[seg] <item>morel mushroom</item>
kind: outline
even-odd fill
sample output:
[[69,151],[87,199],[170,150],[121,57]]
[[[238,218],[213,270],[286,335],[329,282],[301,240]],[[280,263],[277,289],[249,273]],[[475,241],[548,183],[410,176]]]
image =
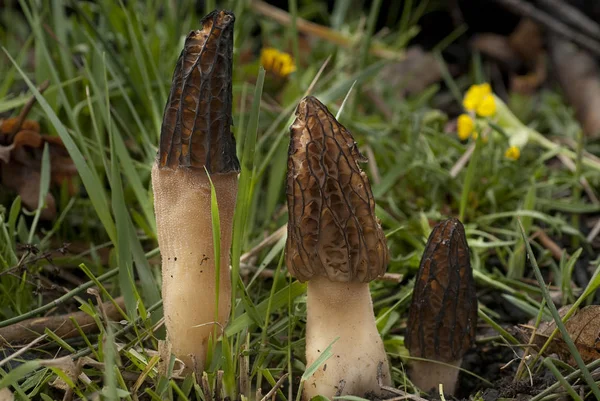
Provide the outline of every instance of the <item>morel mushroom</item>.
[[[193,31],[188,35],[174,72],[171,91],[165,109],[161,132],[158,158],[152,170],[158,241],[162,256],[162,291],[167,339],[165,350],[169,350],[190,368],[200,371],[204,368],[208,340],[216,325],[225,326],[231,307],[231,284],[229,266],[229,253],[232,236],[232,223],[237,193],[239,163],[235,153],[235,139],[231,131],[232,121],[232,59],[234,15],[226,11],[214,11],[201,20],[202,30]],[[217,280],[214,256],[211,210],[211,190],[207,170],[211,177],[218,201],[221,231],[219,288],[216,287]],[[219,294],[217,311],[216,298],[217,290]]]
[[368,392],[380,393],[378,375],[385,385],[391,384],[389,368],[382,340],[376,327],[369,285],[371,280],[384,274],[389,258],[385,236],[374,212],[375,202],[367,176],[359,167],[358,163],[366,161],[360,153],[351,133],[339,123],[323,104],[313,97],[305,97],[296,109],[296,118],[291,127],[287,180],[287,193],[289,216],[286,250],[286,263],[291,274],[301,281],[308,281],[306,339],[306,362],[309,367],[335,339],[339,338],[332,348],[333,356],[322,365],[305,384],[303,398],[309,399],[316,395],[332,396],[350,394],[363,396]]
[[460,365],[464,354],[475,341],[477,317],[477,302],[475,286],[470,261],[470,255],[463,224],[458,220],[453,218],[442,222],[435,226],[429,237],[420,265],[416,280],[409,313],[405,342],[411,356],[430,360],[413,360],[409,371],[411,381],[421,389],[427,391],[437,387],[441,383],[446,394],[454,394],[456,388]]

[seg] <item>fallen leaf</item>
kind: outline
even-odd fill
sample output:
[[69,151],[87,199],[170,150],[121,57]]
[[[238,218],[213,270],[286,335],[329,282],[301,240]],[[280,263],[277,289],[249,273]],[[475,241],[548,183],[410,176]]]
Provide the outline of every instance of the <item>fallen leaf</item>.
[[528,95],[534,93],[545,81],[547,77],[546,62],[546,55],[544,49],[544,40],[539,26],[534,22],[528,19],[523,19],[509,36],[487,33],[477,34],[471,42],[471,47],[502,64],[504,68],[508,70],[510,77],[510,91]]
[[[565,327],[569,335],[585,363],[589,363],[600,358],[600,305],[591,305],[583,308],[572,315],[565,323]],[[572,366],[576,366],[576,363],[569,349],[560,332],[553,339],[546,351],[544,355],[557,354],[562,361],[566,362]],[[556,323],[553,320],[548,322],[542,322],[538,328],[532,342],[536,346],[538,350],[544,345],[556,327]],[[519,325],[519,331],[523,340],[528,341],[534,329],[533,322],[530,321],[528,325]],[[569,305],[563,307],[558,311],[561,317],[565,316],[570,307]]]
[[600,69],[595,58],[586,51],[575,46],[567,40],[551,35],[549,50],[551,63],[567,99],[574,109],[576,116],[586,135],[596,138],[600,137],[600,115],[597,111],[600,107]]
[[[382,69],[381,74],[382,79],[388,83],[388,87],[400,88],[398,92],[401,97],[422,92],[426,88],[442,79],[442,71],[434,55],[430,52],[426,52],[421,48],[417,46],[413,46],[407,49],[405,58],[403,60],[391,63],[387,65]],[[447,66],[453,73],[456,68],[452,65]]]
[[[0,135],[10,135],[14,133],[16,127],[19,123],[20,117],[11,117],[13,118],[8,118],[1,121],[0,128]],[[21,124],[17,131],[24,130],[34,131],[40,133],[40,127],[38,122],[31,120],[24,120]]]
[[[44,145],[49,144],[51,184],[55,186],[60,186],[67,181],[70,196],[74,194],[76,190],[72,179],[77,173],[75,166],[60,138],[41,134],[39,125],[36,121],[26,120],[19,126],[19,118],[10,118],[2,121],[0,125],[0,183],[6,187],[18,193],[21,197],[23,205],[30,210],[37,210],[39,200],[40,174]],[[40,217],[44,220],[52,220],[56,215],[56,202],[52,194],[48,193],[45,199],[45,206]]]
[[[77,379],[81,372],[82,368],[81,364],[76,364],[70,356],[59,358],[44,362],[43,366],[55,368],[61,370],[73,383],[77,383]],[[53,387],[67,392],[70,388],[70,386],[62,377],[58,376],[49,384]]]

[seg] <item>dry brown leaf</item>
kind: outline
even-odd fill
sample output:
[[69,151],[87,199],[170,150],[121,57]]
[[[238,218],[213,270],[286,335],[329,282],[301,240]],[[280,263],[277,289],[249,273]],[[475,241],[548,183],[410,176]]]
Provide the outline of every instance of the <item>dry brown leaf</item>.
[[[516,28],[509,36],[487,33],[479,34],[472,39],[471,46],[475,49],[501,63],[510,73],[511,78],[510,83],[511,91],[527,95],[534,93],[545,81],[547,77],[546,62],[546,57],[544,49],[544,41],[540,27],[534,22],[528,19],[523,19]],[[526,73],[522,74],[521,68],[525,68]]]
[[520,56],[511,45],[507,37],[498,34],[488,33],[482,33],[473,37],[471,44],[472,48],[500,62],[509,69],[513,70],[517,69],[521,62]]
[[[5,119],[0,122],[0,135],[9,135],[13,133],[16,127],[19,123],[20,117],[13,117]],[[40,133],[40,127],[38,122],[31,120],[24,120],[18,129],[19,130],[27,130],[34,131]]]
[[[442,71],[434,55],[430,52],[426,52],[421,48],[417,46],[412,46],[407,49],[406,56],[403,60],[391,63],[384,67],[381,72],[382,79],[387,83],[389,87],[399,88],[399,92],[402,97],[422,92],[429,86],[441,80],[442,76]],[[454,66],[450,64],[449,68],[453,73]]]
[[522,19],[515,29],[508,38],[509,46],[527,63],[532,64],[536,63],[539,55],[543,53],[544,44],[544,40],[541,29],[538,24],[529,19]]
[[591,55],[564,39],[556,37],[550,37],[549,53],[552,65],[567,99],[575,110],[576,116],[586,135],[596,138],[600,137],[600,113],[596,112],[600,109],[600,69],[595,58]]
[[511,76],[511,91],[527,95],[531,95],[544,83],[547,77],[546,62],[546,58],[545,53],[540,53],[535,63],[532,67],[531,71],[524,75],[517,75],[515,74]]
[[[573,314],[565,324],[566,329],[574,343],[578,351],[586,364],[600,358],[600,305],[591,305],[583,308]],[[569,363],[572,367],[577,365],[569,350],[560,332],[554,338],[546,351],[546,355],[556,353],[562,361]],[[542,347],[556,328],[556,323],[553,321],[540,323],[532,343],[537,346],[538,351]],[[520,330],[523,339],[529,340],[534,327],[532,322],[527,325],[520,325]],[[565,316],[571,306],[564,306],[558,311],[561,317]]]
[[[64,182],[68,182],[69,192],[72,196],[76,190],[72,179],[77,173],[75,166],[60,138],[41,134],[39,125],[36,121],[26,120],[19,126],[19,117],[3,120],[0,124],[0,184],[18,193],[21,197],[23,205],[30,210],[37,210],[39,198],[40,174],[44,145],[48,143],[49,149],[51,173],[51,184],[55,186],[61,186]],[[56,203],[52,194],[48,193],[45,199],[46,207],[42,210],[41,218],[45,220],[53,220],[56,214]]]
[[[81,364],[76,364],[70,356],[54,359],[43,364],[45,366],[49,367],[53,367],[61,370],[69,379],[75,383],[77,382],[77,379],[81,372],[82,368]],[[63,391],[68,391],[70,388],[69,384],[59,376],[58,376],[49,384],[53,387],[59,389]]]

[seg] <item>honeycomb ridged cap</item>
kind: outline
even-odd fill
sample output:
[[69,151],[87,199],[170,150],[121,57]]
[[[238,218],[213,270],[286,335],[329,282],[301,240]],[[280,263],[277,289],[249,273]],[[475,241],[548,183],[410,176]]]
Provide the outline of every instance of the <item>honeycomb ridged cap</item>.
[[289,216],[286,249],[286,264],[291,274],[301,281],[308,281],[314,276],[326,276],[329,280],[337,282],[368,282],[385,273],[389,258],[385,235],[375,215],[375,202],[368,178],[357,163],[367,161],[360,153],[351,133],[341,125],[323,104],[313,97],[303,98],[296,110],[296,118],[290,129],[291,135],[289,149],[287,181],[287,195]]
[[232,75],[234,14],[228,11],[213,11],[201,20],[202,29],[190,32],[185,40],[185,44],[177,63],[173,76],[171,90],[165,107],[161,131],[158,158],[158,167],[175,169],[182,167],[207,169],[209,173],[220,173],[239,172],[240,168],[236,153],[235,139],[231,130],[232,122]]
[[412,356],[447,362],[458,361],[475,341],[477,318],[477,300],[475,284],[470,263],[470,254],[463,225],[459,220],[453,218],[444,221],[435,226],[430,235],[421,260],[419,271],[416,278],[408,319],[405,343]]

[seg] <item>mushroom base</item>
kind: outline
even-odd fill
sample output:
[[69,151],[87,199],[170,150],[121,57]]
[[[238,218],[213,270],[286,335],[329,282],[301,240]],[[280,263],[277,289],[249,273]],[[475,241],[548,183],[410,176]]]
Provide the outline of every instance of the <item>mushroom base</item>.
[[[186,365],[186,371],[192,369],[201,372],[204,368],[209,337],[216,331],[218,337],[227,322],[231,307],[231,284],[229,268],[233,215],[237,192],[237,173],[215,174],[212,178],[218,200],[221,232],[218,313],[215,323],[216,311],[215,302],[217,297],[216,270],[214,255],[210,192],[210,183],[204,170],[183,168],[175,170],[162,169],[155,165],[152,171],[158,242],[162,258],[162,293],[168,344],[163,348],[170,351]],[[160,355],[168,360],[169,355]]]
[[439,385],[443,384],[443,394],[454,395],[457,387],[459,371],[462,359],[455,361],[440,363],[432,361],[428,361],[414,360],[411,364],[409,371],[409,375],[411,382],[424,391],[429,392],[433,389],[437,394]]
[[383,385],[391,385],[391,380],[388,362],[383,343],[376,326],[371,296],[368,283],[351,282],[347,283],[330,282],[327,277],[313,277],[308,283],[306,339],[306,351],[307,367],[311,365],[338,336],[339,338],[332,347],[332,355],[304,384],[303,400],[307,400],[319,394],[330,398],[339,395],[354,395],[363,397],[369,391],[381,396],[379,378]]

